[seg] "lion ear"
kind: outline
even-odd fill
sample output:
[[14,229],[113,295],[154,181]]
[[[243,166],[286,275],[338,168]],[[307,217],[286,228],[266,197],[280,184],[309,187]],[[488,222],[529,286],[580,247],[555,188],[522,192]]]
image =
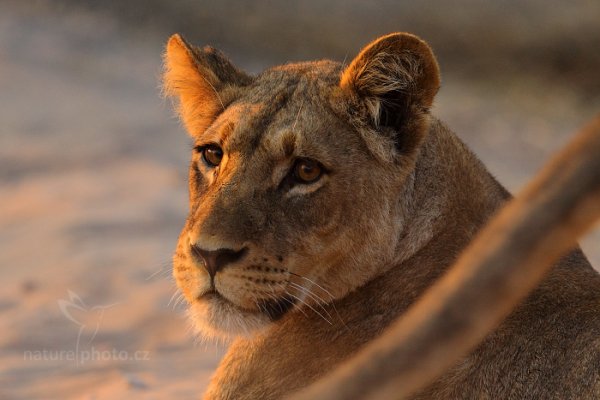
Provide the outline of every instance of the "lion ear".
[[173,34],[167,44],[164,59],[163,89],[166,95],[175,97],[178,101],[178,112],[188,132],[193,136],[200,134],[205,131],[215,118],[225,107],[221,94],[227,87],[248,85],[253,80],[250,76],[237,69],[220,51],[208,46],[201,49],[190,45],[178,34]]
[[366,46],[344,71],[339,85],[367,110],[368,123],[378,131],[391,139],[399,151],[409,151],[421,142],[427,130],[429,109],[439,88],[440,82],[439,67],[431,49],[425,42],[413,35],[405,33],[393,33],[378,39]]

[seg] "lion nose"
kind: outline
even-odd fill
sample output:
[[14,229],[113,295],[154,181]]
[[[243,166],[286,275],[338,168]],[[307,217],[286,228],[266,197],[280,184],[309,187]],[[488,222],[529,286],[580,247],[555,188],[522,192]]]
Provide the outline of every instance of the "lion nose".
[[226,266],[239,260],[244,256],[247,251],[246,247],[238,251],[230,249],[218,249],[213,251],[209,251],[201,248],[197,245],[193,244],[191,246],[191,251],[195,258],[202,263],[202,264],[211,277],[214,278],[215,274]]

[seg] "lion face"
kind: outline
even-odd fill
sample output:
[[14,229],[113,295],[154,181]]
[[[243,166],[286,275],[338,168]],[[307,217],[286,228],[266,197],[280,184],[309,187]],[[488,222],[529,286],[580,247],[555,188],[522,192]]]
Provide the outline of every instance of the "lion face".
[[[174,259],[174,277],[190,306],[190,314],[198,331],[207,336],[246,334],[265,327],[296,310],[319,313],[326,321],[329,317],[318,306],[344,296],[385,270],[394,260],[395,250],[404,220],[402,203],[399,197],[420,139],[395,137],[397,129],[391,124],[380,124],[380,118],[391,119],[384,107],[394,103],[388,100],[379,102],[367,91],[369,83],[359,83],[367,70],[360,55],[344,72],[338,63],[324,62],[296,64],[269,69],[254,79],[235,69],[223,56],[211,49],[199,50],[188,45],[177,35],[169,41],[166,58],[167,70],[165,81],[167,90],[179,97],[181,116],[195,143],[189,172],[190,204],[189,216],[179,238]],[[417,119],[399,116],[405,129],[414,129],[416,137],[427,129],[424,108]],[[412,104],[405,100],[401,106],[409,110]]]

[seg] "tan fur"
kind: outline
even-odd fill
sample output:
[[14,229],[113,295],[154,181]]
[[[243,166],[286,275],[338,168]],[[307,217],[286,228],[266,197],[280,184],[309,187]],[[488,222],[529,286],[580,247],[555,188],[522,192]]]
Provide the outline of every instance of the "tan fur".
[[[276,399],[308,385],[341,363],[378,335],[418,297],[455,259],[483,225],[510,196],[456,136],[428,113],[440,83],[437,63],[427,44],[410,34],[390,34],[368,45],[344,71],[339,64],[327,61],[293,64],[272,68],[253,78],[241,73],[213,49],[196,49],[175,35],[167,46],[165,87],[179,99],[181,117],[197,147],[215,142],[225,153],[218,168],[209,168],[195,151],[190,169],[190,214],[179,240],[174,260],[174,275],[190,306],[190,315],[200,335],[237,337],[212,381],[205,399]],[[569,389],[567,382],[578,381],[567,369],[555,373],[556,362],[574,363],[571,351],[576,351],[600,327],[598,312],[578,314],[574,310],[600,310],[600,279],[578,249],[558,263],[536,293],[469,359],[426,392],[441,398],[474,398],[503,392],[503,398],[530,398],[544,393],[546,387]],[[218,271],[213,284],[221,297],[205,296],[211,291],[209,275],[192,253],[192,245],[208,250],[245,249],[244,257]],[[319,160],[326,172],[320,180],[309,184],[290,184],[289,172],[298,157]],[[574,340],[567,350],[561,348],[555,331],[567,332]],[[597,361],[599,343],[591,341],[592,364]],[[581,318],[581,328],[572,323],[571,310]],[[598,373],[589,373],[595,380],[588,394],[597,389]],[[545,321],[552,321],[546,331],[539,326]],[[537,336],[522,334],[536,328]],[[506,367],[506,361],[515,364],[515,370]]]

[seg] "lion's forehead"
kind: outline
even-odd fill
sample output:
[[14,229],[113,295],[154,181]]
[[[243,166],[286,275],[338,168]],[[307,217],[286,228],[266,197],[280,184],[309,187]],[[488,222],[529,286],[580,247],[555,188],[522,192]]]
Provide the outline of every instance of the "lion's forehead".
[[[217,132],[218,142],[225,142],[228,151],[244,154],[245,158],[267,151],[275,158],[285,158],[295,154],[301,156],[310,156],[301,152],[309,153],[313,150],[321,150],[326,147],[324,142],[332,139],[327,133],[336,123],[335,118],[330,111],[327,85],[315,79],[305,79],[293,76],[288,79],[281,78],[272,90],[264,93],[256,92],[251,88],[225,110],[213,126],[212,133]],[[312,156],[321,156],[325,154],[315,154]]]

